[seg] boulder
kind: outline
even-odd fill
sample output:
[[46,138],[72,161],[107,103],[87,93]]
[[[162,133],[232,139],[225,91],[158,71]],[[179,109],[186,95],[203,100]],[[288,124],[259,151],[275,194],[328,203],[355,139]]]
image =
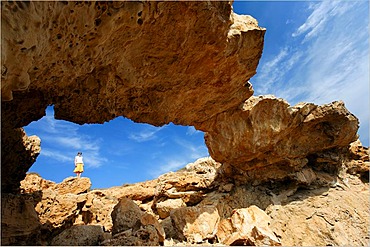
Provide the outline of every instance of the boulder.
[[141,223],[140,220],[142,215],[144,214],[140,209],[137,204],[130,199],[126,198],[122,198],[119,202],[114,208],[111,215],[113,223],[113,225],[112,232],[113,236],[118,233],[123,232],[132,228],[136,230],[140,228]]
[[57,193],[61,195],[69,193],[76,194],[87,193],[91,186],[91,182],[89,178],[85,177],[78,178],[76,177],[69,177],[65,179],[60,183],[58,184],[54,188]]
[[159,237],[157,233],[157,231],[153,225],[148,225],[146,226],[141,228],[135,231],[131,229],[125,231],[117,234],[111,239],[109,239],[101,243],[100,245],[105,246],[159,246],[160,244]]
[[202,206],[185,207],[172,210],[170,216],[174,226],[177,232],[179,239],[183,238],[192,243],[200,243],[204,240],[214,238],[220,219],[218,212],[218,210],[215,206],[211,205],[209,206],[206,205]]
[[75,225],[65,230],[52,239],[51,245],[62,246],[95,246],[99,245],[99,243],[104,241],[107,236],[104,232],[101,226],[96,225]]
[[170,217],[170,212],[174,209],[184,207],[186,207],[186,205],[182,199],[180,198],[176,199],[169,199],[165,201],[161,202],[158,202],[156,205],[157,212],[160,218],[163,219],[168,217],[169,215]]
[[164,242],[165,238],[165,232],[163,228],[156,218],[152,215],[141,211],[139,207],[131,199],[127,198],[122,198],[118,204],[114,208],[112,214],[113,227],[112,230],[113,238],[102,243],[102,245],[158,245]]
[[155,217],[151,214],[146,213],[142,215],[140,221],[143,227],[148,226],[150,225],[155,227],[154,228],[156,229],[159,239],[159,242],[162,243],[164,242],[166,236],[165,233],[164,229],[157,219],[156,217]]
[[357,174],[361,176],[365,180],[369,181],[370,162],[369,159],[369,149],[368,147],[364,147],[360,141],[361,140],[356,140],[356,141],[350,144],[348,161],[346,162],[347,172],[351,174]]
[[56,183],[52,181],[43,179],[39,174],[35,173],[28,173],[25,178],[25,179],[20,182],[21,186],[20,185],[21,193],[32,193],[38,191],[46,190],[46,189],[54,187]]
[[77,218],[85,201],[87,197],[75,195],[70,193],[62,195],[57,194],[54,190],[50,189],[46,190],[42,191],[42,199],[35,207],[40,223],[47,225],[51,229],[55,228],[59,228],[63,229],[65,227],[73,224]]
[[280,246],[281,244],[269,227],[271,219],[264,211],[255,206],[250,206],[249,208],[237,209],[234,211],[230,218],[221,220],[216,235],[220,242],[226,245],[234,245],[273,246]]
[[[291,173],[299,170],[308,164],[311,155],[318,153],[324,153],[328,150],[336,150],[347,147],[350,143],[357,139],[358,119],[346,109],[343,102],[335,102],[322,106],[306,103],[302,103],[292,107],[284,100],[270,95],[266,96],[252,97],[242,104],[239,109],[227,111],[205,122],[199,127],[206,132],[205,139],[211,156],[217,161],[230,165],[241,172],[241,179],[252,181],[256,180],[267,181],[271,179],[282,179]],[[335,162],[337,167],[341,166],[341,162]]]

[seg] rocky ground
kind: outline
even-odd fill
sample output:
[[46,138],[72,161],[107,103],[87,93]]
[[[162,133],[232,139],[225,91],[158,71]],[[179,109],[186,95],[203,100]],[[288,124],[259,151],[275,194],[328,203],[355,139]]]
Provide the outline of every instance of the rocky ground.
[[[311,103],[300,103],[292,107],[284,100],[271,95],[253,96],[253,88],[249,80],[255,74],[263,49],[265,29],[251,16],[234,14],[231,1],[189,1],[171,2],[91,1],[19,2],[1,2],[2,35],[1,114],[1,245],[352,245],[368,245],[369,205],[369,152],[357,141],[358,119],[345,108],[344,102],[338,101],[319,106]],[[139,122],[159,126],[170,123],[195,127],[205,133],[205,142],[212,158],[200,159],[179,171],[165,174],[154,180],[110,189],[90,190],[91,182],[88,178],[67,178],[59,184],[45,180],[36,174],[26,174],[40,153],[40,138],[26,135],[22,127],[45,116],[45,109],[50,105],[54,105],[56,119],[62,119],[80,124],[89,123],[103,123],[120,116]]]
[[369,242],[368,228],[369,222],[369,173],[368,150],[355,141],[350,147],[347,160],[343,159],[339,171],[334,173],[307,166],[301,171],[294,173],[282,180],[277,179],[255,185],[225,175],[225,167],[211,158],[202,158],[178,171],[165,174],[154,180],[114,188],[90,190],[91,183],[88,178],[67,178],[59,184],[45,180],[35,173],[29,173],[21,183],[21,194],[2,194],[2,244],[31,245],[184,245],[324,245],[334,245],[367,246]]

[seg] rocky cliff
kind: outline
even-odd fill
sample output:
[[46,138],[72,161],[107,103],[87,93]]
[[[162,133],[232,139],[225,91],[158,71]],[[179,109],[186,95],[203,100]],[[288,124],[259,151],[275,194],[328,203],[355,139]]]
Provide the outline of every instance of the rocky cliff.
[[[42,179],[39,175],[31,173],[21,183],[21,194],[17,195],[6,194],[2,196],[2,244],[71,245],[241,245],[337,245],[364,246],[369,243],[368,231],[369,219],[369,199],[368,181],[369,165],[367,153],[361,152],[364,148],[357,142],[352,145],[347,157],[338,157],[341,170],[339,173],[320,170],[313,164],[283,180],[273,179],[258,185],[240,182],[224,172],[224,166],[210,158],[200,159],[181,170],[165,174],[151,181],[107,189],[89,190],[91,184],[88,178],[68,178],[59,184]],[[357,154],[357,159],[352,158]]]
[[[270,95],[253,97],[252,85],[247,81],[254,75],[262,53],[265,29],[260,27],[253,17],[234,14],[230,2],[222,1],[159,2],[155,1],[128,2],[76,2],[70,1],[42,2],[1,2],[2,18],[1,86],[2,214],[2,244],[104,245],[211,244],[242,245],[367,245],[369,156],[367,149],[357,142],[358,119],[346,109],[342,101],[320,106],[310,103],[301,103],[291,107],[285,100]],[[87,178],[80,179],[68,178],[59,185],[26,172],[40,153],[40,138],[27,136],[21,128],[45,115],[47,105],[54,105],[55,117],[77,123],[102,123],[121,116],[158,126],[170,123],[189,125],[205,132],[205,142],[213,159],[200,160],[181,171],[164,175],[155,180],[112,189],[89,191],[91,183]]]

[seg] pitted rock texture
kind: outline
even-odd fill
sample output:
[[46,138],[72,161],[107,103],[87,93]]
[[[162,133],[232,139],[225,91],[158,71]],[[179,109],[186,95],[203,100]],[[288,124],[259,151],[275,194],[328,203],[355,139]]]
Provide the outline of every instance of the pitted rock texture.
[[288,174],[302,169],[313,157],[318,158],[320,154],[324,155],[331,150],[335,153],[340,153],[339,149],[344,148],[357,139],[358,119],[346,109],[343,102],[335,102],[321,106],[308,103],[302,103],[292,107],[284,100],[268,95],[257,97],[253,96],[242,104],[239,109],[224,112],[218,115],[213,119],[203,123],[201,129],[207,131],[205,138],[210,154],[214,159],[224,164],[228,164],[249,174],[250,180],[265,180],[283,178]]
[[[252,95],[253,91],[248,81],[255,73],[262,51],[265,30],[259,27],[256,20],[249,16],[239,16],[233,13],[230,2],[147,2],[56,2],[2,3],[3,36],[2,69],[2,100],[11,100],[15,91],[28,89],[40,93],[43,101],[55,105],[55,113],[57,118],[80,123],[102,123],[110,120],[117,116],[124,116],[136,121],[159,125],[171,122],[178,124],[193,125],[229,108],[233,108]],[[13,97],[27,97],[28,92]]]
[[[171,123],[186,125],[196,125],[222,112],[236,107],[253,94],[252,86],[248,81],[255,73],[262,53],[265,29],[259,27],[257,21],[249,16],[241,16],[232,12],[231,3],[226,1],[159,2],[155,1],[131,2],[58,1],[52,2],[1,2],[2,16],[2,81],[1,85],[2,101],[2,133],[23,127],[45,115],[45,110],[48,105],[54,105],[55,117],[80,124],[89,123],[103,123],[121,115],[137,122],[143,122],[158,126]],[[3,180],[3,187],[9,193],[19,186],[18,182],[23,179],[27,170],[32,163],[26,165],[25,172],[20,168],[9,143],[13,140],[20,143],[21,139],[2,135],[2,150],[9,150],[2,153],[2,171],[14,176],[16,169],[19,175],[13,181]]]

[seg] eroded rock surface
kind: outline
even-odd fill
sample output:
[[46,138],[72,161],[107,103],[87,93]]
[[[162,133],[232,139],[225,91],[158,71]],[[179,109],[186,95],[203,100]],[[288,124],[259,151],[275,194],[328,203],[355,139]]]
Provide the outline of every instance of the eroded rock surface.
[[239,109],[224,112],[212,119],[203,123],[200,128],[207,131],[205,138],[210,154],[214,159],[224,164],[228,164],[246,174],[244,179],[266,181],[270,179],[282,179],[289,174],[300,170],[312,160],[324,156],[330,152],[334,155],[341,153],[340,149],[344,148],[357,139],[358,119],[346,109],[343,102],[335,102],[321,106],[308,103],[302,103],[292,107],[284,100],[271,96],[253,96],[242,104]]
[[41,150],[41,141],[39,137],[35,136],[27,136],[22,128],[10,129],[12,128],[6,128],[6,124],[2,123],[1,130],[1,186],[2,192],[15,192],[19,191],[20,181],[24,179],[28,170],[35,161]]
[[[254,75],[262,52],[264,31],[252,17],[236,15],[232,12],[231,3],[223,1],[175,2],[1,2],[2,14],[2,130],[2,245],[71,244],[64,237],[78,238],[77,232],[81,229],[83,236],[77,244],[124,245],[206,245],[210,244],[301,245],[367,245],[369,219],[368,208],[369,150],[357,142],[358,120],[339,102],[318,106],[306,102],[290,107],[286,101],[270,96],[251,97],[254,91],[248,80]],[[92,183],[87,179],[68,178],[59,184],[26,173],[40,152],[40,138],[26,136],[22,127],[44,116],[47,105],[54,105],[56,118],[79,123],[102,123],[121,116],[158,126],[172,122],[176,124],[191,125],[206,133],[206,143],[213,158],[201,159],[176,172],[167,173],[154,180],[115,188],[88,191]],[[251,220],[253,215],[262,218],[261,223]]]
[[2,67],[2,99],[9,99],[27,95],[12,96],[12,91],[26,90],[41,92],[45,102],[55,104],[55,117],[79,123],[103,122],[122,115],[134,120],[159,125],[171,122],[179,124],[190,124],[203,121],[211,116],[237,105],[251,95],[252,90],[247,81],[254,74],[262,52],[264,31],[252,17],[233,14],[230,2],[149,2],[58,2],[2,3],[3,37]]
[[[357,159],[337,159],[339,172],[319,170],[313,166],[307,166],[282,180],[273,180],[257,185],[230,177],[223,171],[223,165],[209,158],[202,158],[178,171],[166,174],[152,181],[107,189],[78,193],[73,186],[64,187],[72,189],[59,194],[54,188],[66,183],[54,184],[50,181],[38,182],[43,179],[34,174],[27,175],[26,181],[22,181],[22,195],[2,194],[2,244],[57,244],[69,245],[73,239],[78,237],[80,226],[83,236],[76,243],[93,243],[97,245],[198,245],[242,244],[257,245],[364,245],[368,244],[369,204],[369,184],[358,169],[347,169],[360,164],[361,154],[368,150],[355,141],[347,151]],[[133,188],[140,188],[138,195],[146,189],[152,197],[140,197],[133,194]],[[66,181],[77,184],[78,179],[67,178]],[[168,205],[165,216],[162,211],[163,204]],[[40,190],[34,190],[38,183]],[[92,226],[85,229],[81,226]],[[71,238],[64,238],[66,234]]]
[[109,238],[109,234],[107,235],[104,232],[101,226],[87,225],[75,225],[65,230],[61,233],[52,239],[51,245],[58,246],[96,246],[103,241],[104,241],[107,236]]
[[158,126],[172,122],[176,124],[191,125],[202,122],[228,109],[234,108],[253,94],[253,89],[248,81],[255,73],[262,52],[265,29],[259,27],[257,21],[249,16],[240,16],[232,12],[231,3],[223,1],[158,2],[154,1],[140,2],[76,2],[70,1],[41,2],[1,2],[2,12],[2,85],[2,133],[10,133],[2,136],[2,155],[2,170],[14,175],[16,170],[20,176],[13,181],[3,180],[3,188],[12,191],[24,177],[31,163],[26,165],[24,171],[19,166],[23,165],[14,156],[19,154],[12,150],[10,141],[21,142],[21,137],[16,136],[10,132],[44,116],[47,105],[54,105],[55,117],[81,124],[86,123],[103,123],[121,115],[137,122],[144,122]]
[[237,209],[233,213],[230,218],[222,220],[218,227],[217,236],[221,243],[229,246],[232,245],[264,246],[280,246],[281,244],[269,226],[271,221],[271,219],[264,211],[253,205],[248,208]]

